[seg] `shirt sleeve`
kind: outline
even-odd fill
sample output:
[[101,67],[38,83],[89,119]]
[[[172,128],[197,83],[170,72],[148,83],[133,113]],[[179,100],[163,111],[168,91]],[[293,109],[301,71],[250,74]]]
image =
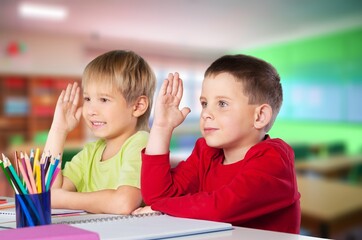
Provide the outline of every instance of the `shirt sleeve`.
[[197,162],[191,157],[186,161],[181,161],[175,169],[171,169],[169,158],[169,153],[161,155],[149,155],[145,154],[143,149],[142,154],[141,183],[141,189],[144,201],[147,205],[150,205],[157,201],[166,197],[174,197],[190,193],[196,193],[199,184]]
[[141,157],[141,153],[142,149],[146,146],[148,138],[148,132],[139,132],[128,140],[125,144],[122,151],[121,156],[122,162],[120,175],[119,185],[127,185],[135,187],[140,188],[140,184],[141,162],[142,164]]
[[87,152],[90,146],[90,145],[94,145],[93,143],[91,144],[86,144],[84,148],[78,153],[69,161],[65,164],[64,168],[62,171],[63,176],[68,178],[74,185],[78,191],[83,188],[84,183],[83,178],[84,180],[84,171],[85,167],[84,166],[84,160],[86,155],[87,157]]
[[[211,191],[195,191],[173,192],[173,194],[157,194],[157,197],[151,198],[151,208],[173,216],[202,219],[227,222],[244,222],[286,207],[291,205],[299,198],[299,194],[296,190],[295,182],[292,179],[293,175],[284,161],[280,161],[281,156],[275,151],[266,151],[260,156],[256,155],[250,159],[242,161],[248,161],[231,182],[218,189]],[[175,176],[169,176],[163,179],[170,182],[168,187],[179,189],[175,186],[177,179],[180,179],[179,175],[186,174],[184,170],[190,170],[188,167],[177,172]],[[199,183],[195,182],[196,186]]]

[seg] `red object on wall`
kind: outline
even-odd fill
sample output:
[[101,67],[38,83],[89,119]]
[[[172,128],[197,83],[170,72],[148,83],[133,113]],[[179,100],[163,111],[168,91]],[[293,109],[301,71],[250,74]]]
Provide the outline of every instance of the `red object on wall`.
[[15,41],[13,41],[8,44],[6,49],[7,53],[7,55],[11,56],[15,56],[20,54],[24,52],[25,52],[26,48],[25,44]]

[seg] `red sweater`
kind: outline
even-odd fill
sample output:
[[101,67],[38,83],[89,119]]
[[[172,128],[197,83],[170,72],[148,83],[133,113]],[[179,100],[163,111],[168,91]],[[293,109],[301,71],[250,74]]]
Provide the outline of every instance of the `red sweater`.
[[298,191],[294,167],[294,154],[292,148],[281,139],[270,139],[268,135],[265,140],[255,145],[248,151],[243,160],[229,165],[223,165],[223,150],[207,146],[205,139],[201,138],[197,141],[192,153],[186,161],[181,161],[175,169],[170,169],[169,154],[159,155],[146,155],[143,150],[142,157],[141,190],[145,203],[153,209],[173,216],[227,222],[237,226],[292,233],[299,233],[301,216],[300,207],[300,195]]

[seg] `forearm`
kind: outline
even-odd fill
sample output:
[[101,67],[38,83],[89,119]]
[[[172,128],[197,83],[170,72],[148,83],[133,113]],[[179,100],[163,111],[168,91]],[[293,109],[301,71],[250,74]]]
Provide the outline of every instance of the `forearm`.
[[299,199],[299,195],[292,183],[286,176],[280,179],[276,176],[261,172],[258,170],[251,169],[238,174],[234,177],[232,181],[228,183],[222,178],[219,180],[225,183],[222,188],[216,188],[210,191],[200,191],[196,193],[185,194],[176,198],[174,197],[166,197],[150,204],[152,209],[156,211],[160,211],[173,216],[191,218],[195,218],[216,221],[239,223],[256,219],[261,216],[267,215],[290,206]]
[[[142,152],[142,162],[141,187],[142,195],[146,204],[150,205],[159,200],[164,198],[181,196],[188,193],[192,193],[198,191],[198,178],[197,159],[189,157],[187,161],[180,163],[176,168],[172,169],[170,167],[169,158],[169,154],[155,155],[147,155]],[[148,180],[152,178],[152,181]]]
[[141,205],[142,201],[141,193],[139,189],[134,187],[128,186],[122,186],[115,190],[110,189],[84,193],[68,191],[61,189],[56,189],[52,190],[52,208],[80,209],[93,213],[121,214],[129,214]]
[[[52,159],[63,153],[64,147],[65,142],[68,134],[67,132],[56,129],[52,127],[51,128],[49,132],[47,140],[43,151],[44,151],[45,154],[51,154],[52,158]],[[61,172],[57,175],[52,187],[55,188],[59,188],[62,186],[62,182],[63,178]],[[60,158],[59,166],[61,166],[62,162],[62,158]]]
[[145,153],[149,155],[153,155],[164,154],[168,152],[169,152],[170,143],[172,135],[173,130],[174,129],[169,127],[153,126],[151,129],[149,139],[147,144]]
[[174,74],[170,73],[163,83],[159,92],[155,106],[155,113],[153,125],[151,129],[150,134],[149,140],[146,149],[146,154],[153,155],[163,154],[169,151],[170,142],[173,130],[183,122],[190,111],[190,109],[186,107],[180,110],[179,105],[182,98],[183,92],[183,85],[182,81],[179,77],[178,73]]

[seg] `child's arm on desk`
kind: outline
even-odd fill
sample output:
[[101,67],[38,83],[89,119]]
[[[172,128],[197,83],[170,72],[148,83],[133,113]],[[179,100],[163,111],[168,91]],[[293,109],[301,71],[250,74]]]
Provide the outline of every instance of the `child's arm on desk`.
[[135,215],[140,214],[145,214],[149,213],[158,212],[153,210],[152,209],[150,206],[146,206],[144,207],[140,207],[131,213]]
[[[103,190],[92,192],[77,192],[64,189],[52,189],[52,208],[81,209],[93,213],[122,214],[129,214],[141,205],[142,201],[141,191],[138,188],[124,185],[119,187],[115,190],[111,189]],[[68,182],[72,183],[65,176],[63,185],[70,187]]]
[[[58,154],[63,152],[66,139],[69,132],[70,132],[79,124],[81,116],[81,107],[78,106],[79,102],[80,94],[80,89],[76,82],[73,84],[68,84],[67,88],[61,92],[56,105],[53,121],[51,126],[45,146],[44,151],[47,155],[49,152],[52,156],[52,158],[58,156]],[[62,174],[58,174],[53,184],[53,188],[61,188],[63,183],[63,178]]]

